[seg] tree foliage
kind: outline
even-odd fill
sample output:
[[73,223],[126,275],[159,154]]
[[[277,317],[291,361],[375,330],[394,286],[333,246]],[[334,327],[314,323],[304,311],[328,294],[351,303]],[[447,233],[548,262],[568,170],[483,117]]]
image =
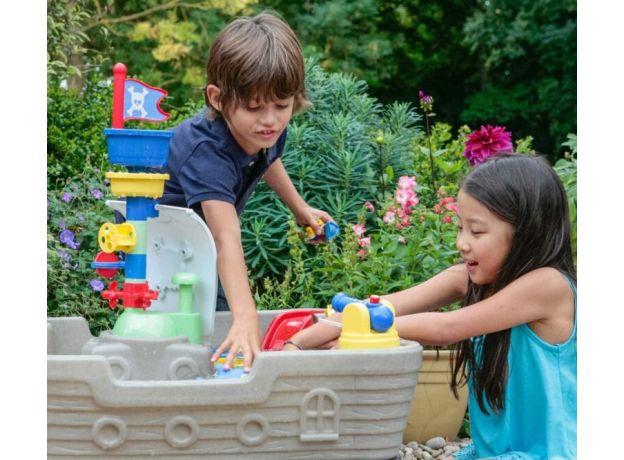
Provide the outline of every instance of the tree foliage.
[[307,0],[303,3],[280,0],[186,0],[48,0],[48,75],[55,85],[65,79],[70,87],[83,88],[85,74],[96,72],[108,77],[113,64],[120,61],[128,64],[130,74],[167,89],[170,94],[164,104],[166,108],[179,107],[189,100],[202,100],[205,60],[214,37],[235,15],[256,13],[269,7],[281,14],[291,25],[301,40],[306,56],[316,58],[324,70],[345,72],[366,81],[371,95],[383,103],[397,101],[417,103],[420,88],[437,99],[437,114],[456,128],[465,123],[475,126],[488,123],[505,125],[517,138],[532,134],[536,149],[555,159],[563,153],[561,145],[568,133],[576,131],[576,3],[572,0],[480,0],[476,2],[441,0],[426,2],[419,0]]
[[567,134],[576,130],[576,2],[572,0],[482,0],[466,22],[464,29],[464,43],[469,46],[471,55],[478,61],[480,72],[475,76],[479,81],[479,89],[467,99],[461,118],[463,122],[474,124],[482,121],[495,120],[511,129],[516,137],[534,135],[537,149],[552,157],[565,140]]

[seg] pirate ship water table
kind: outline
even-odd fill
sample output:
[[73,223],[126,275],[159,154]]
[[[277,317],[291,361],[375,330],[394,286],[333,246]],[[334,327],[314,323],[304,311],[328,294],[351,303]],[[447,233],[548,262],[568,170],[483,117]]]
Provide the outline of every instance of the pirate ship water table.
[[[126,201],[110,201],[109,205],[126,216],[122,224],[105,223],[98,232],[101,251],[93,265],[103,277],[111,277],[121,268],[125,273],[123,285],[112,282],[102,294],[113,308],[121,301],[124,309],[113,329],[93,337],[84,318],[48,318],[48,456],[52,458],[185,458],[237,459],[242,457],[280,459],[384,459],[397,456],[422,360],[422,346],[413,342],[398,340],[392,318],[380,329],[371,306],[357,301],[344,306],[344,322],[340,350],[295,352],[263,351],[255,361],[249,374],[216,372],[210,361],[211,348],[220,345],[231,325],[231,314],[215,311],[217,279],[215,246],[207,225],[192,210],[158,205],[156,199],[161,196],[166,175],[146,172],[146,168],[163,165],[167,159],[170,132],[122,129],[124,120],[132,117],[155,121],[167,116],[157,105],[166,92],[125,77],[125,67],[118,63],[114,69],[113,128],[105,130],[111,163],[128,166],[128,173],[108,173],[113,195]],[[262,331],[276,324],[279,311],[260,311]]]

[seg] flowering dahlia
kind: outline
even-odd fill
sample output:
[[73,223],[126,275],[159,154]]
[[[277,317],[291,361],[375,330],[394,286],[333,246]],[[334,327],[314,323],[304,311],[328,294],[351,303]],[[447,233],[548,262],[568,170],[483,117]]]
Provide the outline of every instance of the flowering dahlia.
[[479,164],[483,162],[488,158],[500,152],[510,152],[513,148],[511,140],[511,133],[505,130],[505,127],[488,125],[486,126],[481,126],[480,130],[473,131],[468,137],[463,154],[468,160],[471,166]]

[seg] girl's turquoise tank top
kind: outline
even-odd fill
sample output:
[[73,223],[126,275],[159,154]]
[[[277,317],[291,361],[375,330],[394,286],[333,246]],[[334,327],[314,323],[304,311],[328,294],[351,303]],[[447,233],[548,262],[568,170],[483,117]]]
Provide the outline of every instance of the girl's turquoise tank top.
[[471,432],[474,445],[469,449],[457,453],[455,458],[459,460],[473,458],[566,460],[576,458],[577,432],[577,351],[576,288],[573,282],[566,277],[574,293],[574,327],[571,335],[564,343],[553,345],[544,341],[526,324],[512,328],[508,362],[509,375],[505,393],[505,408],[496,414],[484,400],[489,415],[481,411],[474,395],[472,383],[469,378],[469,409]]

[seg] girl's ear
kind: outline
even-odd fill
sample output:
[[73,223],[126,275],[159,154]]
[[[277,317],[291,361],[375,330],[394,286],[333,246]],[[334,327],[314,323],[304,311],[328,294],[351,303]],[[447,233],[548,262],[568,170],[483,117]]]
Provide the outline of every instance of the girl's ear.
[[213,108],[220,112],[221,111],[220,92],[220,88],[212,84],[206,85],[206,93],[208,100]]

